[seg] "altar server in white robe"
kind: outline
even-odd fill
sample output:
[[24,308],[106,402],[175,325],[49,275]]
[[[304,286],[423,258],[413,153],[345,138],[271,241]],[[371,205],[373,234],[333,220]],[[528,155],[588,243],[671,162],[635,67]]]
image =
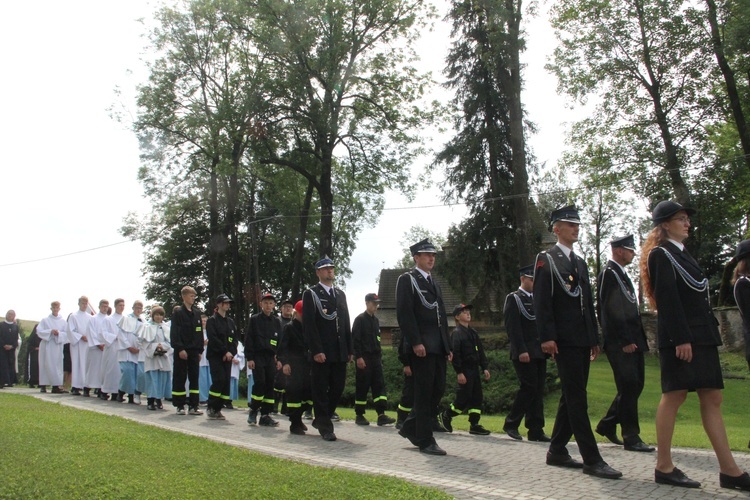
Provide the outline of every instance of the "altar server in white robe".
[[238,389],[240,373],[245,366],[244,345],[239,341],[237,349],[237,355],[233,357],[230,378],[230,401],[224,404],[226,409],[235,409],[232,402],[238,399]]
[[[112,324],[109,320],[107,313],[109,308],[109,303],[105,298],[99,301],[99,313],[93,317],[89,323],[88,336],[87,334],[89,347],[87,358],[85,384],[89,389],[94,389],[96,394],[100,394],[102,375],[102,365],[103,351],[105,346],[104,331],[111,331]],[[84,390],[84,396],[88,396],[88,391]]]
[[114,301],[115,306],[115,310],[108,318],[112,328],[102,330],[102,335],[105,345],[102,355],[102,383],[100,391],[100,398],[106,400],[111,393],[111,401],[117,401],[117,396],[121,375],[121,371],[118,359],[118,345],[119,329],[117,324],[123,317],[123,313],[125,305],[124,299],[119,298]]
[[173,350],[170,344],[170,332],[168,323],[164,323],[165,311],[161,306],[154,306],[151,310],[152,320],[147,323],[142,323],[138,331],[138,335],[141,347],[146,356],[145,366],[147,402],[147,410],[163,409],[162,400],[171,396],[172,376],[171,378],[172,364],[169,359],[173,354]]
[[72,314],[68,317],[67,332],[67,336],[70,344],[71,368],[71,394],[80,396],[85,387],[86,360],[89,348],[87,335],[89,323],[92,317],[89,311],[89,302],[87,296],[81,296],[78,300],[78,304],[79,310]]
[[120,367],[121,375],[118,393],[118,401],[123,401],[126,393],[128,396],[128,402],[132,404],[141,404],[140,397],[140,391],[138,391],[139,361],[141,354],[146,354],[141,352],[139,340],[137,332],[142,323],[140,316],[143,306],[142,302],[136,301],[133,306],[133,313],[122,317],[118,322],[118,360]]
[[46,386],[51,386],[51,393],[62,393],[67,392],[62,388],[63,382],[63,352],[64,346],[68,341],[66,332],[67,324],[65,320],[60,314],[60,302],[54,300],[51,304],[51,314],[42,320],[37,327],[37,334],[41,339],[39,351],[39,378],[40,392],[46,392]]

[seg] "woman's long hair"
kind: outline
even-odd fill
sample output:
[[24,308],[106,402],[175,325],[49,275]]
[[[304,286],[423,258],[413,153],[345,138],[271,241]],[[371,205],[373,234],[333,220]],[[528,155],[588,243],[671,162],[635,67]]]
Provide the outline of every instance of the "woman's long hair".
[[640,256],[639,265],[641,280],[645,296],[650,306],[653,310],[657,310],[657,305],[653,294],[653,290],[650,277],[648,270],[648,260],[650,252],[656,247],[668,239],[667,231],[660,224],[651,231],[648,235],[642,246]]
[[744,257],[738,261],[734,270],[732,279],[730,284],[734,285],[740,276],[745,276],[750,274],[750,255]]

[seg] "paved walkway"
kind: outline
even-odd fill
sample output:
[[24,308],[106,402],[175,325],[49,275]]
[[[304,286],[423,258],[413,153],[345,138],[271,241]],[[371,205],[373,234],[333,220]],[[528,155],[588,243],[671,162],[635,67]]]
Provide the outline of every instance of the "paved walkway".
[[[38,390],[15,388],[4,391],[31,395],[45,401],[121,417],[144,424],[202,437],[255,451],[310,464],[392,476],[440,489],[458,498],[568,499],[573,498],[661,499],[750,498],[748,493],[720,488],[718,482],[718,465],[712,451],[680,448],[673,451],[675,461],[683,471],[703,484],[702,488],[693,490],[655,484],[653,480],[654,455],[629,452],[610,444],[599,445],[605,461],[625,474],[621,480],[604,480],[585,475],[579,470],[564,469],[545,465],[546,443],[516,442],[504,435],[474,436],[462,431],[437,435],[438,444],[448,452],[448,457],[430,456],[420,453],[392,427],[358,426],[350,421],[336,423],[337,442],[324,442],[309,424],[310,430],[306,436],[293,436],[288,431],[288,423],[283,416],[277,428],[247,426],[247,410],[224,410],[227,421],[208,421],[205,416],[178,416],[170,405],[157,412],[147,411],[145,405],[120,404],[65,394],[40,394]],[[750,470],[750,454],[734,453],[740,467]],[[580,458],[573,443],[569,448],[574,458]]]

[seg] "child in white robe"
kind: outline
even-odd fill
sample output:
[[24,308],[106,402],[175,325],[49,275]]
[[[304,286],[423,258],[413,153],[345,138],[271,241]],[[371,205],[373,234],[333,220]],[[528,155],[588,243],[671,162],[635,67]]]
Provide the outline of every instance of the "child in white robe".
[[230,409],[234,409],[232,402],[238,399],[238,388],[239,376],[241,371],[245,365],[244,348],[241,342],[239,342],[237,355],[235,355],[232,361],[230,384],[230,401],[225,403],[225,408]]
[[170,395],[172,366],[170,362],[170,356],[173,352],[170,342],[170,336],[169,325],[163,322],[165,315],[164,309],[158,305],[151,308],[151,321],[142,324],[138,331],[141,348],[145,350],[146,356],[144,366],[146,378],[147,406],[147,410],[163,409],[162,400]]

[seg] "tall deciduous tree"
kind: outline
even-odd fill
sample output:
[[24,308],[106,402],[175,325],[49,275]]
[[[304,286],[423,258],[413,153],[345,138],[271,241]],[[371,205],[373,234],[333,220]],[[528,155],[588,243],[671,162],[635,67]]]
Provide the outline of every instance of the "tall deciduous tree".
[[702,145],[705,139],[704,125],[716,117],[717,104],[708,84],[714,68],[710,63],[710,49],[707,45],[700,26],[685,14],[688,6],[683,0],[562,0],[552,8],[553,21],[560,43],[554,54],[554,63],[549,66],[558,77],[560,90],[582,101],[594,93],[599,99],[596,118],[590,121],[591,126],[580,129],[579,144],[585,144],[591,137],[607,138],[624,152],[622,161],[650,171],[651,175],[658,173],[667,181],[678,202],[689,205],[692,199],[685,165],[693,167],[702,164]]
[[[307,180],[318,194],[321,210],[319,253],[333,255],[341,252],[334,239],[336,220],[334,194],[345,185],[368,197],[381,195],[386,187],[407,190],[408,168],[420,150],[419,130],[431,121],[431,115],[419,107],[429,80],[409,65],[414,52],[410,48],[430,12],[421,1],[383,0],[303,0],[292,2],[277,0],[227,0],[224,17],[246,40],[266,55],[262,71],[269,75],[270,109],[263,117],[269,140],[261,162],[289,167]],[[334,164],[338,161],[343,167],[337,171]],[[367,210],[377,210],[377,206],[368,206]]]

